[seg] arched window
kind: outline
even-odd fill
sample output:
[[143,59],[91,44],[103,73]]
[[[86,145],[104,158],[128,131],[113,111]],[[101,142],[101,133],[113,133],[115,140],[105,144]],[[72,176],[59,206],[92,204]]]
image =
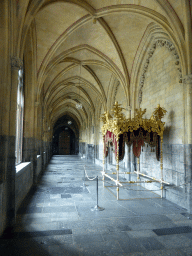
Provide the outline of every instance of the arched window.
[[21,163],[22,159],[22,151],[23,133],[23,120],[24,104],[23,85],[23,70],[21,69],[19,69],[18,74],[18,81],[17,100],[17,104],[16,123],[16,141],[15,150],[16,164],[17,164]]

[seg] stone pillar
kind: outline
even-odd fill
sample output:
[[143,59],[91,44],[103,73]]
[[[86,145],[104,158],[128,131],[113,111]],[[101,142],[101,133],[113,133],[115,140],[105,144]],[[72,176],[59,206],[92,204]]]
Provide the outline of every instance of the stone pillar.
[[18,78],[18,73],[19,69],[22,69],[23,63],[19,58],[15,57],[14,57],[12,58],[11,59],[11,78],[10,99],[10,106],[9,127],[9,132],[8,145],[7,166],[6,180],[7,186],[7,225],[8,227],[12,227],[15,223],[16,216],[15,201],[15,178],[16,174],[15,165],[15,149],[16,127],[16,122],[17,100]]
[[39,129],[38,124],[38,109],[40,104],[39,102],[35,102],[35,135],[36,139],[34,139],[34,143],[33,158],[33,184],[36,184],[38,180],[37,167],[37,159],[38,147],[39,147],[37,138],[38,136],[38,130],[36,129]]
[[185,93],[186,91],[185,104],[186,113],[185,115],[186,125],[185,123],[187,136],[185,139],[185,181],[187,184],[188,189],[186,189],[188,201],[188,209],[191,214],[192,212],[192,74],[190,75],[188,75],[183,78],[184,87]]
[[131,106],[128,106],[127,110],[128,108],[128,119],[131,118]]
[[38,179],[37,168],[37,151],[36,147],[35,138],[34,140],[32,153],[31,160],[33,168],[33,184],[36,184]]
[[185,141],[186,144],[192,144],[192,74],[190,75],[184,76],[183,81],[184,85],[184,89],[186,92],[186,99],[185,97],[186,103],[186,113],[185,117],[187,122],[187,139]]

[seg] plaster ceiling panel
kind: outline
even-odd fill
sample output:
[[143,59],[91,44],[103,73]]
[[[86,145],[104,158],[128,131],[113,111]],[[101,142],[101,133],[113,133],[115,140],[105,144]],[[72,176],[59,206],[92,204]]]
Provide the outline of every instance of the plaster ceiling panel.
[[[91,88],[86,84],[80,84],[84,91],[80,90],[78,87],[71,85],[69,86],[65,85],[61,85],[51,92],[49,100],[49,104],[50,104],[53,106],[58,99],[62,99],[63,102],[69,98],[72,100],[78,100],[83,103],[84,101],[80,98],[82,98],[91,105],[89,97],[91,98],[92,102],[94,102],[96,105],[98,101],[98,94]],[[88,97],[87,98],[87,93],[90,96]],[[85,91],[86,93],[83,92]],[[75,80],[74,82],[76,82]]]
[[50,48],[57,39],[66,29],[83,16],[87,14],[87,12],[83,9],[74,4],[64,3],[58,2],[60,3],[57,3],[51,4],[42,9],[37,15],[35,19],[36,20],[37,40],[37,68],[38,66],[38,69],[46,54]]
[[104,18],[107,22],[112,30],[119,44],[125,59],[129,73],[130,75],[135,55],[140,42],[148,24],[149,24],[151,20],[146,18],[145,19],[142,17],[138,15],[129,13],[125,14],[126,13],[122,14],[118,13],[120,14],[105,16],[105,18]]
[[112,74],[112,73],[108,71],[108,70],[96,65],[90,65],[88,66],[92,69],[99,79],[104,89],[105,93],[106,96],[108,91],[108,86],[109,86]]
[[[89,100],[86,94],[81,90],[79,90],[79,88],[75,86],[71,86],[74,88],[71,88],[68,86],[61,86],[59,90],[58,88],[57,92],[59,92],[58,95],[58,97],[66,97],[66,95],[71,95],[71,99],[76,100],[74,99],[79,99],[79,96],[84,98],[88,103],[89,101]],[[96,93],[89,85],[85,84],[80,84],[80,85],[86,92],[94,103],[97,104],[97,99],[98,95]],[[63,87],[63,89],[61,88]],[[59,91],[60,90],[60,93]]]
[[89,106],[91,106],[91,104],[89,100],[85,94],[81,91],[80,96],[79,98],[79,91],[77,96],[77,92],[72,92],[69,90],[65,88],[62,89],[64,90],[56,91],[53,97],[51,102],[49,102],[49,106],[51,109],[55,109],[55,107],[59,104],[67,104],[69,102],[75,105],[77,101],[75,100],[81,101],[84,106],[84,107]]
[[169,2],[171,5],[173,9],[174,9],[182,23],[184,24],[184,20],[183,9],[183,0],[169,0]]
[[51,69],[47,75],[47,77],[44,83],[45,85],[46,86],[50,84],[60,72],[73,63],[70,62],[63,62],[58,64],[52,69]]
[[116,93],[115,101],[116,101],[120,104],[122,105],[120,106],[126,109],[122,111],[127,117],[127,109],[126,111],[127,105],[127,101],[126,97],[124,93],[121,92],[123,92],[123,88],[122,88],[121,84],[120,84],[117,90],[117,95]]
[[94,48],[100,52],[98,53],[102,53],[115,63],[123,74],[123,70],[121,62],[118,54],[114,45],[109,37],[109,36],[104,29],[99,23],[93,24],[92,20],[91,20],[77,29],[71,34],[67,37],[67,39],[60,45],[59,49],[55,52],[55,57],[60,54],[65,50],[65,51],[78,46],[88,45]]
[[103,59],[101,57],[86,49],[84,49],[80,50],[80,51],[69,54],[67,57],[69,57],[80,60],[81,61],[90,60],[94,60],[103,61]]
[[[156,1],[157,0],[104,0],[106,1],[100,0],[88,0],[86,1],[96,9],[100,9],[108,6],[117,5],[126,5],[124,4],[129,5],[127,4],[134,5],[138,5],[146,7],[150,9],[152,9],[164,15],[164,11],[162,9]],[[176,1],[174,0],[173,0],[171,1]]]
[[79,76],[77,77],[81,76],[82,78],[86,80],[91,84],[98,90],[100,91],[99,87],[92,75],[84,68],[82,66],[80,71],[80,66],[76,66],[72,68],[67,71],[68,72],[63,73],[63,75],[58,79],[57,80],[57,84],[64,80],[75,81],[75,83],[79,84],[79,79],[73,77]]

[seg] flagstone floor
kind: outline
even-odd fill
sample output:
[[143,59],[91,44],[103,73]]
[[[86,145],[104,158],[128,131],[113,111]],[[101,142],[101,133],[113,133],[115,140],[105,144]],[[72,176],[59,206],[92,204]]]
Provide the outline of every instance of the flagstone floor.
[[[77,156],[53,156],[40,181],[31,191],[22,204],[17,213],[17,222],[13,230],[5,233],[0,239],[0,255],[6,256],[51,255],[55,256],[80,255],[107,255],[111,256],[122,255],[192,255],[192,216],[184,209],[164,199],[157,198],[156,194],[146,191],[139,186],[133,186],[131,190],[125,190],[121,189],[121,194],[122,198],[133,199],[118,201],[103,185],[102,180],[101,167],[90,163]],[[99,176],[98,197],[98,206],[105,208],[103,211],[95,211],[96,201],[96,180],[84,179],[84,165],[89,179]],[[146,196],[150,199],[141,199]]]

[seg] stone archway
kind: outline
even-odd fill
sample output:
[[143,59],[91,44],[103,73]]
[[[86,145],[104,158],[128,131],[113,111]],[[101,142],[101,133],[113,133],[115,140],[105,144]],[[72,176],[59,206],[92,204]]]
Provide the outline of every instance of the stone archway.
[[78,153],[77,150],[77,139],[73,130],[68,127],[62,127],[62,130],[61,128],[55,131],[53,138],[53,154],[56,155],[74,155]]

